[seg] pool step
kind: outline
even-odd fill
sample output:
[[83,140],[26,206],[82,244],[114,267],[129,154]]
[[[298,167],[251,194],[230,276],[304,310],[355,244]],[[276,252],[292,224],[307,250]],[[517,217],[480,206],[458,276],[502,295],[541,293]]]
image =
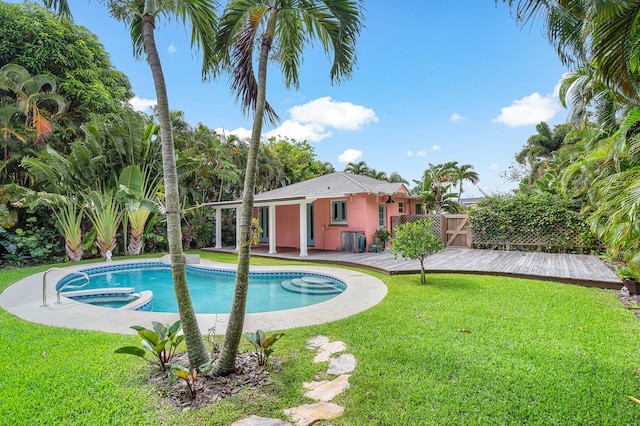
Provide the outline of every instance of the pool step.
[[306,276],[301,278],[296,278],[289,280],[285,280],[281,282],[281,286],[286,290],[298,293],[315,294],[321,295],[342,293],[344,289],[332,281],[320,277]]
[[148,290],[144,290],[140,293],[136,293],[134,287],[121,287],[117,288],[108,288],[86,289],[74,291],[64,291],[60,294],[70,299],[85,303],[94,304],[120,302],[128,302],[118,309],[127,310],[148,310],[151,306],[151,302],[153,298],[153,293]]

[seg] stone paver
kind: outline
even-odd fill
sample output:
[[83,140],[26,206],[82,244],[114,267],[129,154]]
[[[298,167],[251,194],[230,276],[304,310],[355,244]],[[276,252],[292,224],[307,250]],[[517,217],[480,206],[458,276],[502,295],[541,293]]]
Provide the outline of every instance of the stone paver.
[[273,419],[252,415],[246,418],[235,422],[230,425],[233,426],[294,426],[290,423],[279,419]]
[[348,380],[350,376],[349,374],[344,374],[333,380],[317,381],[304,383],[303,387],[309,391],[305,393],[306,397],[319,401],[329,402],[335,397],[350,387]]
[[329,362],[329,368],[326,374],[335,375],[341,375],[353,372],[357,364],[357,360],[355,356],[351,354],[343,354],[336,358],[332,358]]
[[330,358],[332,354],[344,351],[347,347],[345,343],[340,341],[335,341],[333,342],[328,342],[324,344],[319,348],[318,352],[313,361],[317,363],[322,362],[327,362]]
[[285,414],[292,418],[296,426],[308,426],[313,424],[319,420],[326,420],[335,418],[343,415],[344,411],[344,408],[336,404],[325,402],[317,402],[317,403],[301,405],[301,406],[284,410]]
[[318,336],[311,338],[308,339],[306,343],[306,348],[309,349],[315,349],[319,348],[330,341],[329,337],[322,335],[318,335]]

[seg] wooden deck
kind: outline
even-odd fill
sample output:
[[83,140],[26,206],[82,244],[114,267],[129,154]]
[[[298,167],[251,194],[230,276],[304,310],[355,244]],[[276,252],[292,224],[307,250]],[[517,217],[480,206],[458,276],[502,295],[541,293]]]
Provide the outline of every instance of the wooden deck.
[[[482,274],[554,281],[601,288],[620,289],[622,284],[613,271],[594,255],[587,255],[484,250],[451,247],[429,257],[425,262],[425,270],[429,273],[453,273]],[[266,247],[252,247],[252,256],[277,258],[311,262],[355,266],[390,274],[410,274],[419,273],[420,267],[419,262],[401,258],[394,259],[388,249],[383,253],[347,253],[336,251],[309,250],[309,256],[304,258],[298,256],[298,250],[287,248],[278,248],[278,254],[269,255]],[[234,248],[227,247],[222,249],[207,248],[207,251],[234,253]]]

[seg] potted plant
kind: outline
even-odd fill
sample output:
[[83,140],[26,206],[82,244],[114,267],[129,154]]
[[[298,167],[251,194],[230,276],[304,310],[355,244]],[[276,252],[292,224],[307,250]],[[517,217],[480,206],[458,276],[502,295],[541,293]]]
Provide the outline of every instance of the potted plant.
[[625,266],[617,266],[616,269],[617,276],[622,280],[624,287],[625,285],[631,294],[640,294],[640,283],[637,278],[637,275],[633,269],[629,267]]
[[376,242],[378,252],[382,252],[385,250],[387,242],[388,242],[391,236],[390,232],[385,229],[379,229],[375,231],[374,236],[374,242]]

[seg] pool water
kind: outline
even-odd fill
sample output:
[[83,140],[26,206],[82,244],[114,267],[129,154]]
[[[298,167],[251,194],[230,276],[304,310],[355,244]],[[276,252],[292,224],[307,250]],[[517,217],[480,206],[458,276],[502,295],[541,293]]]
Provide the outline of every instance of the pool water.
[[[150,289],[153,293],[152,312],[178,312],[170,266],[160,263],[124,265],[83,270],[90,276],[89,284],[82,289],[129,287],[134,287],[136,292]],[[346,288],[345,284],[333,278],[315,274],[281,272],[277,273],[250,273],[246,313],[267,312],[301,307],[323,302],[337,296],[339,292],[328,294],[314,294],[313,290],[307,291],[291,291],[283,288],[283,282],[299,281],[304,277],[310,281],[321,280],[331,281],[333,286],[342,291]],[[216,313],[225,314],[230,312],[235,284],[235,272],[219,271],[187,265],[187,278],[192,302],[196,313]],[[59,281],[57,289],[64,283],[79,284],[85,281],[83,277]]]

